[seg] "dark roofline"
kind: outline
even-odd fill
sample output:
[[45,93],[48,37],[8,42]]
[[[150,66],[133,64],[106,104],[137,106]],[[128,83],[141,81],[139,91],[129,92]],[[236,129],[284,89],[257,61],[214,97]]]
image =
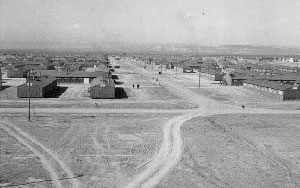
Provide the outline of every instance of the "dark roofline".
[[40,75],[47,75],[55,77],[67,77],[84,78],[95,78],[101,76],[109,76],[110,74],[110,73],[106,71],[88,72],[79,71],[75,72],[68,72],[60,71],[38,70],[36,71],[35,71],[37,75],[40,73],[42,74]]

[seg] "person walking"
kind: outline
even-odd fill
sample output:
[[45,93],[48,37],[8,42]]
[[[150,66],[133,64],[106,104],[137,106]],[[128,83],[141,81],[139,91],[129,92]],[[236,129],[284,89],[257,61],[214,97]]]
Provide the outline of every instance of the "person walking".
[[132,87],[134,88],[135,86],[133,83]]
[[137,89],[139,89],[139,84],[137,84]]

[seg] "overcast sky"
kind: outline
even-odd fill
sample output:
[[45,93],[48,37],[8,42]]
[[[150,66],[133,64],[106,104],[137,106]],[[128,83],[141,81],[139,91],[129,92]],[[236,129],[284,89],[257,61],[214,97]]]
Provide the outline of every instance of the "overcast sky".
[[71,42],[78,41],[92,43],[110,42],[133,43],[194,43],[204,45],[245,44],[276,45],[299,46],[300,42],[300,0],[178,0],[0,0],[0,41],[23,41],[46,42]]

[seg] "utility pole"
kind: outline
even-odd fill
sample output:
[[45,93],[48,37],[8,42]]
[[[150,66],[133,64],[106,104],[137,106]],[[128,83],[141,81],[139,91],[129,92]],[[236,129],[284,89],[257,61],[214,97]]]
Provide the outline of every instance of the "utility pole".
[[199,89],[200,87],[200,80],[201,74],[201,70],[199,68]]
[[153,62],[151,58],[149,58],[149,60],[152,66],[152,71],[153,69]]
[[31,93],[30,91],[31,85],[30,78],[31,74],[31,70],[30,69],[27,76],[27,80],[28,92],[28,121],[31,121],[30,116],[31,118],[30,111],[30,104],[31,106],[30,102],[31,103],[30,99],[31,101],[31,95],[30,97]]
[[2,90],[2,74],[1,70],[2,66],[2,61],[0,61],[0,90]]
[[177,59],[176,64],[176,69],[175,67],[176,71],[175,77],[177,77],[177,73],[178,61],[178,57],[175,59]]
[[199,71],[199,89],[200,87],[200,80],[202,68],[202,64],[200,64]]

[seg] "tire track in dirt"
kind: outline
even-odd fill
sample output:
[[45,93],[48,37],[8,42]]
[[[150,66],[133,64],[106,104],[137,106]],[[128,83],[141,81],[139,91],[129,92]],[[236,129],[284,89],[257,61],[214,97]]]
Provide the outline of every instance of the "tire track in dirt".
[[197,114],[187,114],[189,115],[181,116],[173,125],[171,131],[172,146],[167,156],[167,157],[163,163],[152,177],[148,179],[145,183],[143,183],[141,187],[146,188],[154,187],[156,185],[165,177],[167,177],[180,162],[183,154],[184,148],[183,138],[181,134],[181,127],[184,123],[185,122],[191,119],[195,116],[197,116]]
[[197,175],[205,180],[209,183],[216,187],[227,188],[234,188],[231,186],[226,182],[216,176],[212,170],[203,166],[200,166],[197,161],[193,158],[192,152],[190,151],[189,147],[186,147],[185,149],[186,155],[187,153],[188,158],[191,162],[190,163],[186,161],[182,161],[184,165],[193,170]]
[[26,141],[13,130],[8,126],[2,123],[1,122],[0,126],[7,134],[14,138],[20,143],[29,149],[39,158],[41,162],[44,167],[45,171],[46,169],[50,175],[50,176],[53,181],[53,183],[56,187],[61,188],[62,188],[62,186],[60,182],[56,172],[55,171],[52,167],[50,163],[44,156],[44,155],[37,150]]
[[[184,122],[195,117],[200,116],[206,116],[221,113],[219,114],[236,113],[248,113],[267,112],[263,109],[253,109],[246,112],[242,112],[238,106],[234,105],[223,105],[223,110],[216,113],[216,109],[221,103],[217,102],[205,97],[200,96],[197,94],[185,88],[179,84],[175,84],[174,81],[169,78],[164,76],[165,80],[161,83],[171,91],[181,98],[186,100],[191,101],[199,106],[199,109],[196,109],[189,113],[172,119],[165,125],[164,130],[164,136],[162,144],[160,149],[158,153],[154,156],[152,160],[143,172],[136,177],[132,182],[128,184],[126,188],[139,188],[137,187],[150,188],[156,186],[164,177],[168,176],[179,163],[182,157],[183,152],[184,148],[183,140],[180,129]],[[215,110],[207,110],[206,108],[212,105],[214,106]],[[143,73],[147,71],[142,69]],[[229,108],[232,112],[228,112]],[[222,184],[230,187],[230,186],[226,184]],[[274,160],[277,162],[279,160]]]
[[[64,162],[59,159],[54,153],[24,131],[9,122],[5,121],[2,121],[0,125],[7,133],[17,139],[20,143],[24,145],[34,152],[38,157],[40,157],[41,161],[49,172],[53,180],[56,187],[62,188],[62,186],[58,179],[59,179],[56,172],[55,171],[51,164],[51,160],[54,160],[60,167],[65,173],[68,176],[65,178],[72,178],[69,180],[72,185],[71,187],[74,188],[80,188],[79,183],[77,179],[71,179],[75,176],[74,175]],[[47,158],[51,158],[49,159],[47,161]]]
[[173,168],[175,168],[179,163],[181,159],[183,152],[184,148],[183,139],[181,135],[181,131],[180,130],[183,123],[198,115],[194,113],[193,114],[189,114],[177,117],[170,120],[165,124],[164,128],[164,132],[162,144],[158,153],[153,157],[151,162],[147,166],[146,170],[140,174],[130,183],[125,188],[131,188],[146,187],[144,188],[152,187],[159,183],[159,181],[172,172]]
[[[149,188],[153,187],[159,183],[164,177],[168,176],[179,163],[182,157],[183,152],[184,148],[183,139],[181,133],[181,126],[187,121],[193,118],[204,114],[202,112],[199,108],[198,110],[195,110],[191,113],[171,119],[165,126],[164,131],[164,136],[162,144],[158,154],[154,156],[152,162],[148,165],[147,169],[143,172],[129,184],[126,188],[136,188],[138,187]],[[195,103],[200,107],[207,106],[208,99],[200,97],[194,93],[177,84],[175,87],[173,81],[168,78],[164,78],[163,84],[172,92],[181,98]]]
[[243,145],[272,164],[277,167],[283,169],[287,172],[290,177],[298,176],[298,172],[286,161],[279,157],[276,153],[272,152],[269,148],[262,148],[249,140],[227,128],[227,127],[218,123],[216,123],[212,117],[209,117],[208,120],[210,124],[216,128],[217,128],[217,131],[221,131],[241,145]]

